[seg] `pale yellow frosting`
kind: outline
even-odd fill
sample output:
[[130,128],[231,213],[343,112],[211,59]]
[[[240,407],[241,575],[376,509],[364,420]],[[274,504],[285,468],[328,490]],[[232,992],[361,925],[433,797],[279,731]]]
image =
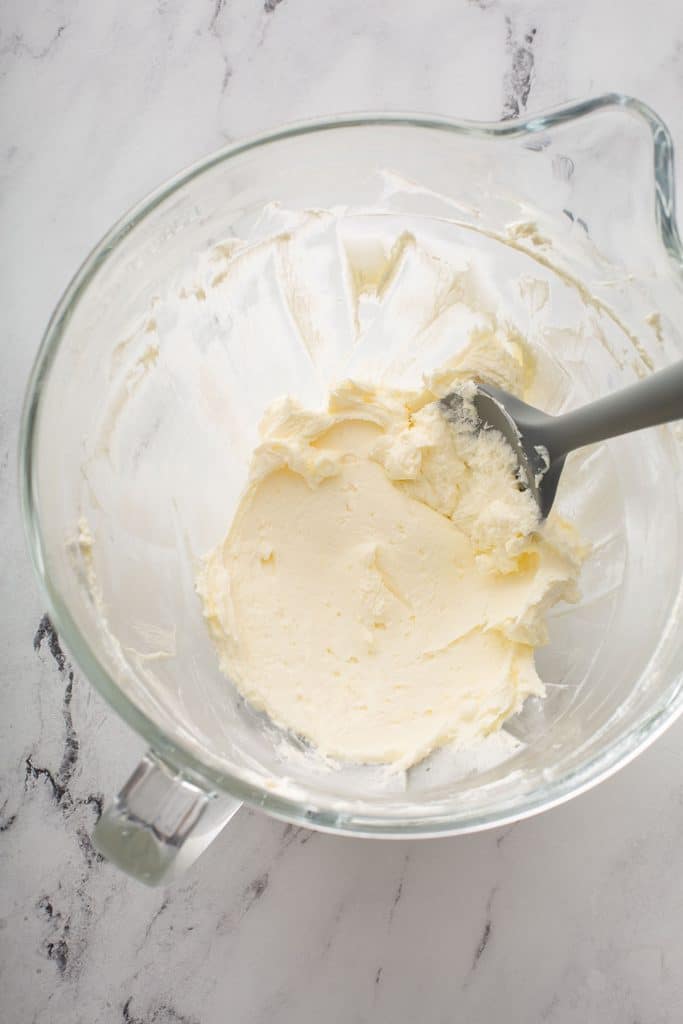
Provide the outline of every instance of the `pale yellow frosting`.
[[475,430],[466,417],[455,425],[446,420],[435,399],[459,386],[466,410],[473,378],[483,378],[523,395],[534,372],[524,344],[507,330],[480,331],[449,366],[430,377],[420,391],[395,390],[347,382],[332,391],[325,412],[308,411],[287,397],[275,402],[264,417],[248,483],[226,538],[205,558],[197,584],[222,669],[253,706],[268,713],[277,724],[309,739],[323,754],[347,761],[409,766],[448,741],[467,748],[500,727],[531,694],[544,694],[534,664],[534,647],[546,641],[545,612],[559,600],[574,600],[583,549],[573,529],[557,517],[540,526],[532,498],[518,489],[513,454],[498,433]]

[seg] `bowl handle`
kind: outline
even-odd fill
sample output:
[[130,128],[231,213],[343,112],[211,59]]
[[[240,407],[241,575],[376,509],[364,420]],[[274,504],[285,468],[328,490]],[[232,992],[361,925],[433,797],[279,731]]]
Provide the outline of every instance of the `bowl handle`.
[[167,763],[153,751],[149,751],[142,759],[112,804],[104,812],[95,828],[93,837],[96,847],[109,860],[126,873],[150,886],[167,884],[187,869],[203,852],[242,805],[226,795],[208,791]]

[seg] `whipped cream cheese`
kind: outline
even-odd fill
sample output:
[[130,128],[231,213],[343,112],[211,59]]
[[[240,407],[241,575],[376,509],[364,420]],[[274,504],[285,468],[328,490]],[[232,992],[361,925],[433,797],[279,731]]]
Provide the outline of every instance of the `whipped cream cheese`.
[[[470,342],[444,368],[427,376],[421,389],[393,388],[347,380],[332,389],[324,411],[309,410],[287,396],[272,403],[261,424],[261,440],[253,452],[249,480],[224,540],[204,559],[196,584],[222,669],[254,707],[267,713],[277,724],[308,739],[322,754],[346,761],[410,766],[447,742],[467,748],[498,729],[531,696],[545,692],[534,665],[534,647],[546,641],[545,613],[555,602],[577,598],[576,580],[585,551],[572,527],[555,515],[540,525],[534,500],[518,488],[513,453],[498,432],[479,430],[467,412],[473,379],[487,380],[523,396],[534,376],[534,361],[522,338],[489,318],[487,329],[473,329]],[[459,387],[465,412],[461,423],[447,420],[436,403],[439,397]]]

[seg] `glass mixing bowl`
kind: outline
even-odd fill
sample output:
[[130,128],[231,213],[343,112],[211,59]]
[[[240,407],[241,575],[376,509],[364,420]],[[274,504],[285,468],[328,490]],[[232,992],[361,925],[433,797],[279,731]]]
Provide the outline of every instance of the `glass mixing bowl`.
[[[547,404],[551,413],[595,398],[667,364],[683,354],[681,250],[675,222],[671,140],[662,122],[639,102],[614,94],[521,122],[486,125],[400,115],[351,116],[289,128],[219,152],[174,179],[132,210],[100,243],[71,282],[47,329],[30,381],[22,433],[22,499],[31,550],[55,626],[92,684],[151,746],[95,833],[100,848],[124,869],[151,883],[167,880],[198,855],[243,801],[293,823],[356,836],[423,837],[479,830],[530,815],[579,793],[630,760],[674,720],[681,710],[681,438],[678,426],[642,432],[572,456],[558,502],[594,547],[583,573],[581,603],[554,609],[550,644],[537,654],[548,697],[529,700],[497,741],[469,758],[446,748],[403,774],[366,766],[332,766],[248,707],[219,670],[194,589],[195,561],[222,537],[244,480],[259,417],[268,403],[286,390],[309,404],[317,399],[308,368],[286,338],[239,330],[246,310],[225,310],[225,320],[187,333],[192,369],[161,381],[111,444],[104,429],[159,357],[158,347],[129,348],[133,331],[145,322],[155,338],[154,310],[198,257],[227,238],[257,233],[264,209],[346,208],[352,215],[430,233],[485,260],[501,307],[530,339],[551,385]],[[195,374],[214,392],[215,420],[202,422],[187,406]],[[422,367],[404,337],[401,377],[418,378]],[[373,355],[375,371],[391,378],[396,361],[389,347]]]

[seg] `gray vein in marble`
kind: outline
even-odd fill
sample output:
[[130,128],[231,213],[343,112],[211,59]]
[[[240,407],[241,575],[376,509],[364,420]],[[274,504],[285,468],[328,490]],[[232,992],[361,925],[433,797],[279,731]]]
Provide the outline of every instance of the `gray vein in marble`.
[[336,908],[332,920],[328,936],[322,948],[320,955],[321,962],[326,959],[330,953],[338,932],[338,928],[345,911],[346,905],[346,901],[341,899]]
[[64,917],[60,911],[55,909],[54,902],[45,894],[37,901],[37,909],[49,923],[49,937],[44,940],[43,947],[47,958],[55,963],[58,973],[63,976],[66,972],[69,961],[70,952],[68,942],[71,926],[71,915]]
[[559,1005],[559,998],[557,994],[554,994],[545,1006],[542,1007],[540,1011],[540,1018],[542,1022],[550,1021],[555,1011]]
[[227,89],[233,74],[233,69],[232,62],[223,48],[223,35],[221,29],[222,16],[225,10],[226,0],[215,0],[212,15],[208,25],[208,31],[221,45],[221,57],[223,64],[223,73],[220,85],[220,92],[222,96]]
[[470,971],[470,977],[476,969],[487,947],[491,937],[492,931],[492,908],[494,900],[498,890],[497,884],[491,891],[487,901],[485,915],[485,922],[482,934],[478,945],[475,951]]
[[[84,967],[84,955],[88,947],[89,937],[93,919],[93,906],[89,891],[92,875],[89,870],[92,866],[92,862],[86,864],[86,869],[72,890],[62,890],[62,882],[58,883],[56,895],[43,894],[37,902],[36,909],[44,924],[45,937],[42,942],[43,955],[55,965],[58,975],[73,980],[79,976]],[[56,909],[61,901],[68,901],[69,912]]]
[[163,913],[167,910],[171,902],[169,895],[165,895],[162,900],[159,906],[150,919],[146,927],[140,949],[149,938],[154,926]]
[[514,825],[510,825],[501,830],[499,835],[496,838],[496,844],[497,848],[500,848],[514,829]]
[[401,878],[397,887],[392,904],[390,911],[389,922],[391,924],[396,908],[401,898],[403,890],[403,878]]
[[474,956],[473,965],[473,969],[476,967],[481,957],[485,950],[491,934],[491,921],[487,919],[481,939]]
[[397,884],[389,913],[387,928],[391,929],[395,913],[403,895],[404,887],[405,877],[409,862],[410,855],[406,853],[403,863],[398,883]]
[[269,871],[265,870],[251,880],[242,890],[237,900],[237,909],[232,908],[224,913],[217,922],[216,930],[217,934],[226,934],[235,931],[242,923],[251,910],[261,899],[268,889],[270,878]]
[[5,818],[1,817],[4,815],[8,802],[7,799],[0,810],[0,833],[3,833],[9,830],[15,822],[17,818],[17,812],[14,813]]
[[285,1],[283,0],[264,0],[263,7],[263,11],[266,17],[262,19],[261,28],[255,43],[256,50],[260,50],[263,46],[268,36],[271,21],[271,17],[279,6]]
[[129,996],[122,1008],[122,1021],[126,1024],[200,1024],[198,1018],[180,1013],[171,1005],[167,1003],[161,1003],[149,1010],[142,1016],[132,1013],[132,1003],[133,997]]
[[297,839],[297,827],[291,824],[286,824],[284,827],[280,844],[280,855]]
[[30,780],[45,779],[49,785],[56,803],[68,807],[73,806],[73,799],[69,791],[69,785],[78,761],[80,745],[74,726],[71,705],[73,697],[74,672],[61,647],[58,636],[47,615],[43,615],[33,639],[33,647],[37,654],[45,644],[56,665],[59,675],[66,682],[62,702],[62,715],[64,723],[64,745],[59,767],[55,773],[45,766],[36,766],[30,753],[26,758],[25,786],[29,785]]
[[515,118],[525,111],[531,90],[535,63],[533,47],[537,31],[534,26],[519,37],[511,16],[505,15],[506,31],[506,53],[510,63],[504,77],[504,99],[502,115],[504,120]]
[[227,57],[224,57],[224,72],[221,81],[221,94],[226,91],[232,77],[233,71],[230,63]]
[[376,1006],[380,997],[382,986],[382,979],[384,971],[383,965],[380,965],[377,969],[375,973],[372,992],[372,1000],[373,1006]]
[[66,657],[61,647],[58,636],[47,614],[45,614],[41,619],[33,639],[33,650],[39,652],[42,646],[46,641],[50,653],[55,661],[60,674],[64,672],[66,667]]
[[295,841],[301,846],[306,845],[315,835],[314,831],[305,828],[287,824],[283,830],[279,849],[275,856],[274,861],[278,860]]
[[242,893],[242,918],[247,914],[255,903],[263,896],[267,889],[269,884],[269,873],[265,871],[250,882]]
[[91,837],[91,829],[97,822],[101,816],[103,807],[103,800],[101,796],[97,795],[90,795],[85,800],[80,802],[82,806],[95,807],[95,816],[91,826],[78,826],[76,830],[76,834],[78,845],[84,857],[87,866],[91,868],[96,864],[100,864],[104,862],[104,858],[95,847]]
[[225,0],[215,0],[214,7],[211,19],[209,23],[209,31],[218,37],[217,24],[225,6]]
[[[71,792],[70,785],[79,760],[80,742],[73,722],[72,705],[74,690],[74,671],[61,646],[58,635],[46,613],[41,619],[33,639],[33,650],[39,654],[46,648],[54,662],[59,676],[65,683],[61,707],[64,730],[63,748],[58,768],[53,770],[46,765],[37,764],[33,753],[29,753],[25,759],[24,790],[28,791],[40,781],[46,783],[53,802],[68,820],[81,808],[87,808],[93,811],[93,818],[86,823],[77,824],[75,828],[76,841],[88,868],[103,862],[103,858],[93,845],[90,835],[91,828],[101,817],[103,806],[103,794],[91,793],[83,798],[75,798]],[[16,814],[8,819],[10,826],[16,818]]]
[[24,54],[33,60],[42,60],[50,54],[58,43],[68,26],[65,24],[60,24],[57,28],[54,34],[44,46],[36,48],[29,45],[25,40],[22,33],[14,33],[0,50],[0,56],[11,55],[17,57]]

